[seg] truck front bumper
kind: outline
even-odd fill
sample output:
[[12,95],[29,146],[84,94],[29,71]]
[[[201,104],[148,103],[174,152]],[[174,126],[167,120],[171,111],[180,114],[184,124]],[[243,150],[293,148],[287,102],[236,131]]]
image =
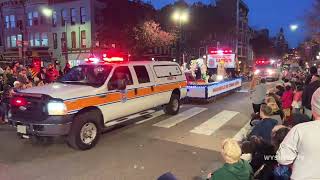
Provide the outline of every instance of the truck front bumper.
[[[71,128],[73,117],[73,115],[65,115],[63,116],[48,116],[45,120],[36,122],[24,120],[25,119],[17,119],[9,118],[9,124],[15,127],[17,127],[17,131],[18,133],[23,135],[40,136],[61,136],[68,135],[69,132]],[[21,133],[21,129],[23,129],[22,131]]]

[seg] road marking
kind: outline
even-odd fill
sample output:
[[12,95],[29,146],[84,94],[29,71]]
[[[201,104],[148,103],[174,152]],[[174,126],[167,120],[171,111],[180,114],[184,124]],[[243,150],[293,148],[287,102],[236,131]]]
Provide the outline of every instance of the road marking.
[[234,140],[241,141],[245,138],[247,137],[247,135],[251,128],[250,121],[244,125],[240,130],[233,138]]
[[135,124],[141,124],[156,118],[160,116],[165,114],[164,111],[160,110],[162,111],[158,111],[152,114],[151,113],[152,117],[148,118],[147,119],[136,122]]
[[247,89],[242,89],[236,92],[243,93],[248,93],[250,91]]
[[198,114],[206,110],[207,110],[207,108],[203,108],[195,107],[180,113],[178,115],[172,116],[173,117],[167,119],[163,121],[161,121],[153,125],[154,126],[165,128],[170,128]]
[[234,117],[238,114],[239,114],[239,112],[229,111],[225,110],[217,114],[205,122],[191,130],[190,132],[193,133],[210,136],[211,135],[217,130]]

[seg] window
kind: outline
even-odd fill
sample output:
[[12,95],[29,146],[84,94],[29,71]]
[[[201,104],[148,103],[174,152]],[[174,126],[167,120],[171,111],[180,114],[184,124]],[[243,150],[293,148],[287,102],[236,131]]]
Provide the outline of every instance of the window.
[[69,84],[75,84],[79,85],[80,84],[93,86],[95,87],[99,87],[103,85],[108,77],[112,69],[112,66],[106,65],[97,65],[93,66],[81,65],[79,66],[73,67],[68,73],[61,78],[59,82]]
[[149,83],[150,82],[150,78],[147,70],[145,66],[134,66],[134,69],[136,73],[138,80],[139,83],[141,84],[145,83]]
[[32,12],[29,12],[28,15],[28,25],[31,26],[33,25],[33,17]]
[[67,12],[64,8],[64,10],[61,10],[61,22],[62,24],[60,25],[64,26],[65,26],[65,25],[67,21]]
[[39,23],[39,16],[38,12],[34,11],[36,12],[33,12],[33,25],[37,26]]
[[86,48],[86,31],[82,30],[84,31],[81,31],[81,48]]
[[29,34],[29,43],[32,48],[34,45],[34,38],[33,34]]
[[133,82],[131,73],[128,67],[126,66],[119,66],[121,67],[117,67],[114,72],[113,75],[108,84],[108,90],[116,90],[117,86],[121,81],[125,81],[126,83],[126,85],[133,85]]
[[9,29],[10,25],[9,20],[10,22],[9,17],[10,16],[5,16],[5,28]]
[[178,76],[182,74],[180,67],[176,65],[157,65],[153,67],[157,77],[160,78],[175,76]]
[[58,43],[57,37],[57,33],[53,33],[53,43],[54,49],[57,49]]
[[56,11],[53,11],[52,14],[52,26],[55,27],[56,27],[57,23],[57,15]]
[[6,42],[7,48],[8,48],[12,47],[10,45],[11,43],[10,36],[7,36],[7,41]]
[[22,44],[22,34],[18,34],[17,36],[17,40],[21,42]]
[[63,52],[66,52],[67,51],[67,47],[66,34],[67,33],[63,32],[61,38],[61,47]]
[[16,47],[17,45],[17,38],[14,34],[14,36],[11,36],[11,47]]
[[35,33],[35,46],[40,46],[40,33]]
[[72,48],[76,48],[76,32],[74,31],[72,31],[71,34]]
[[80,9],[80,20],[81,24],[85,24],[86,19],[87,17],[86,8],[82,7]]
[[41,33],[41,45],[44,46],[48,46],[48,34],[46,32],[42,32],[44,33]]
[[15,28],[16,26],[15,16],[14,15],[10,15],[10,26],[11,28]]
[[71,22],[70,20],[71,25],[75,25],[76,23],[76,9],[75,8],[72,8],[70,9],[71,19],[70,18]]

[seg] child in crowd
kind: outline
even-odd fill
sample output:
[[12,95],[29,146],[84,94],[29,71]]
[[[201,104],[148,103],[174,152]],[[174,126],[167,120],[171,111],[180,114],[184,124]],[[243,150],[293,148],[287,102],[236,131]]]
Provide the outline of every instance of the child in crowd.
[[284,114],[284,121],[289,120],[289,119],[291,115],[291,111],[293,99],[293,94],[294,96],[291,86],[286,86],[285,88],[285,92],[283,94],[282,99],[281,97],[282,101],[282,106]]
[[293,111],[293,113],[299,113],[301,112],[302,102],[302,96],[303,90],[302,85],[297,85],[295,90],[294,93],[292,105]]

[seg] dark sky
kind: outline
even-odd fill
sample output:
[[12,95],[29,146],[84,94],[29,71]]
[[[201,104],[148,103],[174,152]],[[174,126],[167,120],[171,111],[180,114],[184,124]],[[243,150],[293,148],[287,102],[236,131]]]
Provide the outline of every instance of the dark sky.
[[[304,12],[308,10],[312,5],[313,0],[244,0],[248,5],[250,10],[249,17],[250,24],[253,28],[257,29],[266,27],[270,29],[272,35],[275,35],[279,30],[281,26],[285,29],[285,33],[291,47],[295,47],[300,42],[304,39],[305,34],[303,24],[303,18]],[[166,4],[174,2],[174,0],[151,0],[157,8],[159,8]],[[290,31],[290,24],[299,24],[299,29],[295,32]],[[195,2],[199,0],[185,0],[190,3]],[[213,1],[211,0],[200,0],[206,3]]]

